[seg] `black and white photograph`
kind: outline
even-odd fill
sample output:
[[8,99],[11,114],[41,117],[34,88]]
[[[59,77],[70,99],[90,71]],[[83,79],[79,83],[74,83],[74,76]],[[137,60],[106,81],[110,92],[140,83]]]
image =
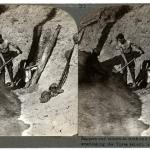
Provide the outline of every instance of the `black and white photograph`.
[[78,106],[78,46],[77,44],[78,38],[77,34],[78,32],[76,23],[71,15],[66,11],[48,4],[44,5],[25,5],[21,4],[17,5],[0,5],[0,90],[0,136],[72,136],[77,134]]
[[86,14],[80,19],[79,32],[79,36],[78,40],[79,44],[79,107],[79,121],[78,130],[79,136],[150,136],[150,131],[149,127],[150,123],[150,53],[150,5],[142,4],[102,4],[97,7]]

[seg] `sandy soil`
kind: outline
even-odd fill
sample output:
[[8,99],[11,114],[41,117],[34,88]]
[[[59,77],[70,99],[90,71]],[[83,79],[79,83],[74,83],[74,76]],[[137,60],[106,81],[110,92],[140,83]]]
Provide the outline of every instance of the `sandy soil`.
[[[143,89],[135,92],[140,96],[140,99],[142,103],[142,108],[141,117],[138,119],[140,120],[146,124],[150,126],[150,109],[149,111],[150,103],[150,96],[149,92],[150,94],[150,90],[149,88],[147,89]],[[141,135],[144,136],[150,136],[150,128],[146,129],[148,130],[143,131]]]
[[[57,83],[60,78],[66,63],[65,54],[66,51],[71,49],[73,45],[73,39],[72,41],[73,34],[77,33],[77,28],[75,23],[69,15],[61,10],[59,10],[55,18],[48,22],[44,25],[44,29],[47,29],[49,27],[55,27],[55,29],[57,24],[63,25],[59,35],[58,40],[55,47],[51,57],[39,81],[38,87],[36,91],[32,93],[28,93],[27,91],[16,91],[21,101],[21,115],[19,119],[26,123],[30,125],[30,127],[22,133],[22,135],[29,136],[71,136],[77,134],[77,120],[78,116],[77,112],[78,108],[78,80],[77,76],[78,72],[77,61],[77,52],[78,50],[76,46],[75,48],[71,62],[71,66],[67,80],[63,87],[64,91],[65,92],[53,98],[49,102],[42,104],[39,99],[40,95],[43,90],[47,90],[50,85],[55,82]],[[64,20],[61,18],[65,18]]]
[[[42,36],[45,34],[53,34],[58,24],[62,26],[59,36],[52,54],[40,78],[38,86],[36,86],[35,91],[29,92],[29,89],[24,90],[24,89],[14,91],[18,96],[18,98],[9,91],[2,87],[0,94],[1,103],[0,118],[1,116],[0,123],[1,127],[0,134],[5,135],[38,135],[42,136],[47,135],[47,136],[54,135],[54,136],[61,135],[71,136],[72,135],[77,134],[77,129],[78,91],[78,81],[77,74],[78,66],[77,59],[78,51],[77,47],[75,48],[71,62],[71,65],[66,83],[63,87],[65,93],[63,93],[44,104],[41,104],[39,99],[41,94],[44,90],[48,90],[48,87],[53,83],[58,82],[64,69],[66,63],[65,52],[73,48],[73,36],[77,31],[77,26],[73,18],[66,12],[57,8],[56,12],[50,20],[45,23],[42,28],[42,33],[40,41],[39,46],[42,47]],[[23,53],[17,57],[13,61],[13,68],[14,76],[17,71],[19,62],[24,59],[27,59],[30,51],[33,40],[34,27],[46,18],[48,14],[50,14],[52,10],[52,5],[13,5],[0,15],[0,21],[1,33],[3,36],[3,38],[19,46]],[[7,116],[6,114],[13,111],[13,113],[18,112],[17,114]],[[24,129],[29,128],[26,130]],[[0,86],[1,89],[1,83]]]
[[142,105],[140,101],[137,96],[133,94],[129,91],[123,87],[121,81],[117,81],[114,77],[113,79],[111,79],[106,83],[94,82],[90,84],[85,83],[80,85],[79,86],[79,135],[92,136],[140,136],[144,130],[148,129],[148,125],[144,124],[145,122],[139,121],[141,114],[142,109],[141,108]]

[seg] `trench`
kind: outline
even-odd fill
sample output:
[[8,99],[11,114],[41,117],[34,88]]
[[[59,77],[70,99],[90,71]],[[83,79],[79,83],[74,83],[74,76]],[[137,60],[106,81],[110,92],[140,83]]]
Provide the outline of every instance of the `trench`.
[[[41,41],[40,40],[43,33],[44,35],[43,30],[43,26],[49,21],[54,18],[57,12],[57,9],[56,8],[52,8],[52,9],[48,15],[47,15],[45,19],[44,19],[34,27],[33,32],[32,42],[30,51],[28,57],[26,61],[26,66],[31,66],[37,64],[37,63],[42,56],[43,52],[45,47],[40,47],[39,43],[40,44],[44,44],[39,42]],[[24,119],[22,111],[21,111],[20,115],[18,119],[26,124],[28,124],[28,128],[23,129],[21,135],[25,136],[27,131],[28,133],[28,129],[29,131],[32,125]],[[37,90],[37,85],[36,85],[31,87],[29,87],[26,89],[17,90],[17,92],[20,96],[20,93],[24,94],[26,93],[30,93],[36,90]],[[49,40],[49,39],[51,35],[52,34],[48,35],[46,33],[46,39],[43,40]],[[54,47],[52,49],[55,47],[56,42],[55,41]],[[34,73],[34,71],[32,74],[32,78]],[[49,41],[45,41],[43,42],[47,42]],[[22,110],[22,105],[21,108]]]
[[34,27],[33,32],[32,42],[30,51],[28,57],[27,62],[27,66],[30,64],[35,65],[37,61],[39,53],[43,54],[39,51],[39,44],[42,32],[42,28],[44,25],[45,24],[50,20],[54,18],[56,14],[56,8],[52,8],[51,12],[49,13],[45,19],[44,19]]
[[[125,5],[125,6],[120,7],[118,11],[119,12],[116,12],[115,18],[113,22],[108,22],[104,28],[101,33],[102,34],[98,41],[98,43],[96,47],[99,51],[101,51],[107,39],[111,29],[118,20],[120,19],[132,9],[130,7]],[[109,21],[109,14],[107,19],[106,17],[106,22],[108,18]]]
[[[79,110],[79,135],[86,136],[140,136],[144,130],[148,129],[148,125],[139,120],[142,110],[142,103],[139,97],[126,87],[122,80],[121,74],[113,74],[112,69],[115,62],[118,63],[116,58],[100,63],[97,58],[98,57],[92,58],[93,57],[90,53],[84,52],[79,52]],[[127,13],[131,10],[127,7],[124,7],[124,9],[120,9],[116,14],[116,20],[113,22],[107,23],[103,29],[101,36],[98,41],[97,48],[100,53],[106,41],[111,29],[115,23]],[[104,70],[106,74],[99,72]],[[88,78],[87,80],[83,80],[83,77]],[[88,71],[87,68],[91,68]],[[108,75],[108,78],[105,77]]]
[[[30,125],[25,123],[25,122],[21,117],[20,119],[21,113],[21,102],[17,95],[17,94],[21,90],[17,89],[12,90],[4,85],[3,83],[0,83],[0,105],[1,103],[0,109],[1,107],[0,114],[0,127],[1,125],[0,131],[0,135],[5,136],[21,136],[25,130],[29,129]],[[46,22],[47,22],[55,17],[56,13],[56,8],[53,8],[49,14],[47,15],[45,19],[44,19],[34,27],[32,41],[31,48],[28,57],[27,62],[27,66],[36,64],[37,61],[39,56],[39,52],[41,49],[39,50],[39,44],[42,32],[42,28]],[[0,5],[0,13],[7,11],[7,7],[1,7]]]

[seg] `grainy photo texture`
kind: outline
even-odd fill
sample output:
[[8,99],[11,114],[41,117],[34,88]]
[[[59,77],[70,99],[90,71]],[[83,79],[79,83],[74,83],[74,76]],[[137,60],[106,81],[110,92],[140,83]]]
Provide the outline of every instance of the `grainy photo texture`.
[[79,102],[79,135],[86,136],[149,136],[150,132],[149,128],[150,122],[150,113],[149,109],[150,105],[150,24],[150,5],[104,5],[88,13],[81,18],[79,29]]
[[30,136],[71,136],[77,134],[77,127],[78,81],[78,65],[77,56],[78,52],[77,45],[77,27],[73,18],[66,12],[58,8],[55,8],[50,5],[1,5],[0,8],[0,90],[0,135],[4,136],[19,136],[23,135]]

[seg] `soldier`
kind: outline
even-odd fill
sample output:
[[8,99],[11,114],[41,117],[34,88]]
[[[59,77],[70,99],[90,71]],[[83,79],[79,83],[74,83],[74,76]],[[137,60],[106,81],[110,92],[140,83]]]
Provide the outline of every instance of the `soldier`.
[[119,33],[116,37],[117,43],[116,50],[120,50],[122,58],[123,58],[121,62],[121,66],[124,67],[126,65],[127,65],[123,70],[123,77],[126,84],[128,84],[127,81],[127,75],[130,74],[132,79],[131,87],[132,85],[133,89],[136,85],[135,82],[135,59],[139,57],[143,54],[144,54],[144,51],[139,47],[133,43],[132,43],[128,40],[125,39],[123,34],[121,33]]
[[[22,52],[19,47],[14,44],[10,42],[9,43],[7,39],[3,39],[2,35],[0,33],[0,47],[1,59],[3,62],[3,64],[14,58],[20,54],[22,54]],[[13,83],[13,62],[11,61],[6,65],[10,78],[11,82],[11,86],[15,85]],[[5,71],[4,68],[1,72],[2,76],[5,77]],[[10,50],[10,47],[15,48],[15,51]],[[5,83],[5,78],[4,81]]]

